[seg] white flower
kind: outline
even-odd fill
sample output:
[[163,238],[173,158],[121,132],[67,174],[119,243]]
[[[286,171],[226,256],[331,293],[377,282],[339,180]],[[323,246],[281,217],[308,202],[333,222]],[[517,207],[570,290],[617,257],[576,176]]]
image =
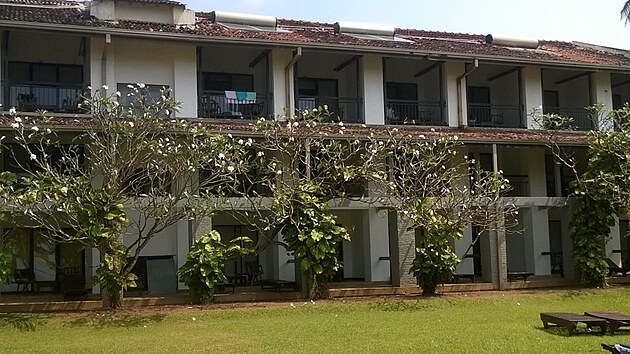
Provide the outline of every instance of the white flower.
[[33,126],[32,128],[31,126],[31,130],[35,131],[35,132],[39,131],[39,128],[37,126]]
[[137,86],[142,89],[145,88],[146,85],[143,83],[137,83]]
[[16,122],[21,123],[22,121],[23,120],[19,117],[15,117],[14,120]]
[[293,128],[294,127],[298,127],[299,125],[300,124],[296,121],[292,123]]
[[338,124],[339,126],[343,126],[344,124],[341,120]]
[[116,91],[115,94],[117,97],[121,97],[121,95],[120,91]]
[[229,172],[233,172],[234,171],[234,167],[232,166],[228,166],[227,169]]
[[313,108],[312,112],[313,110],[313,114],[314,113],[318,112],[317,108]]
[[37,156],[35,154],[31,153],[30,155],[30,159],[32,160],[36,160],[37,158]]
[[68,190],[68,188],[64,186],[65,187],[63,187],[60,189],[61,193],[66,194],[67,194]]
[[323,108],[324,110],[328,110],[328,106],[326,105],[324,105]]
[[110,88],[106,85],[102,85],[102,89],[107,90]]
[[429,129],[432,131],[430,132],[434,132],[437,131],[433,128]]
[[225,159],[225,155],[223,153],[219,153],[218,156],[218,158],[222,160]]
[[11,123],[11,127],[13,128],[17,128],[21,125],[18,123]]
[[135,124],[133,123],[135,122],[128,122],[128,125],[133,128]]
[[233,137],[231,133],[229,133],[227,134],[228,138],[232,139]]
[[244,144],[244,140],[242,139],[240,139],[236,142],[241,145]]
[[276,173],[276,175],[281,175],[282,174],[282,170],[277,170]]
[[134,86],[130,84],[129,85],[128,83],[127,88],[132,89],[134,89]]
[[263,151],[259,151],[257,154],[257,156],[261,157],[264,156],[264,152]]
[[16,114],[17,112],[15,107],[11,107],[9,110],[9,113],[12,115]]
[[52,134],[52,130],[49,128],[47,128],[46,131],[46,133],[50,134],[51,132]]
[[253,144],[253,140],[250,138],[248,138],[247,142],[244,144],[247,146],[251,146]]
[[421,139],[425,139],[425,136],[421,134],[420,136],[419,134],[419,138]]
[[453,138],[453,140],[457,141],[459,139],[457,135],[456,134]]

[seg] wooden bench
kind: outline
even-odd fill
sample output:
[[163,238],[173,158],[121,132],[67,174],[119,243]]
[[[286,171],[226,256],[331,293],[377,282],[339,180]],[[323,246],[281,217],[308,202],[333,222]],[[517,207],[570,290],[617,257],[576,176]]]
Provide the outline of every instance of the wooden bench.
[[533,276],[535,274],[528,272],[508,272],[507,276],[508,280],[509,281],[513,281],[520,278],[521,279],[524,281],[527,281],[527,279],[529,276]]
[[274,289],[280,292],[284,289],[290,289],[294,291],[296,290],[296,283],[292,281],[280,280],[260,280],[261,290]]
[[571,336],[576,329],[579,323],[584,323],[589,330],[593,327],[599,327],[599,333],[604,334],[608,326],[608,322],[603,319],[591,316],[571,313],[541,313],[540,318],[543,323],[544,328],[546,329],[550,328],[549,323],[559,327],[565,327],[568,331],[568,335]]
[[629,353],[630,353],[630,344],[611,344],[601,343],[602,349],[609,351],[614,354]]
[[630,316],[625,315],[621,313],[612,311],[614,312],[585,312],[585,315],[596,317],[607,321],[609,330],[610,330],[610,334],[613,334],[615,330],[619,329],[621,327],[626,327],[630,326]]

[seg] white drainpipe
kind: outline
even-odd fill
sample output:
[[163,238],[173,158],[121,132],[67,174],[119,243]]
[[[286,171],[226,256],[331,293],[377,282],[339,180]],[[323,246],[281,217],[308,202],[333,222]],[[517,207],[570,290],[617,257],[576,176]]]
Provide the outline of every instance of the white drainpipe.
[[476,57],[473,61],[473,67],[464,72],[465,73],[457,78],[457,91],[458,113],[458,126],[467,126],[467,119],[465,125],[464,122],[465,122],[463,114],[463,108],[466,103],[463,99],[462,88],[462,80],[468,76],[478,68],[479,64],[478,60]]

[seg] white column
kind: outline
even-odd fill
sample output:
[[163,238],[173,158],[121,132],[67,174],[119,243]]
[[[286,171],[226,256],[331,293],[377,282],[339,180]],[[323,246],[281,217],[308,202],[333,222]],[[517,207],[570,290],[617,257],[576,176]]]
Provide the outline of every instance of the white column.
[[[100,263],[100,253],[98,249],[94,248],[86,250],[86,252],[90,252],[91,263],[86,275],[89,277],[94,275],[96,274],[96,270]],[[95,294],[100,294],[101,290],[100,283],[97,283],[93,285],[92,289],[92,293]]]
[[[611,76],[609,72],[595,72],[590,74],[591,90],[591,103],[594,104],[599,103],[603,104],[602,117],[606,118],[609,111],[612,109],[612,97]],[[614,129],[614,126],[606,119],[602,121],[597,122],[598,126],[597,129],[610,131]]]
[[383,65],[382,57],[378,55],[364,55],[361,59],[361,74],[359,79],[364,103],[364,115],[366,124],[383,125],[385,122],[385,115],[384,111],[385,103],[384,98]]
[[274,110],[269,113],[276,115],[284,115],[286,107],[289,107],[289,102],[287,102],[287,92],[288,92],[291,100],[294,100],[293,68],[289,72],[290,79],[287,86],[285,71],[286,67],[292,59],[292,50],[283,48],[281,49],[273,49],[271,53],[271,85],[273,92],[273,103],[271,106]]
[[[541,69],[538,67],[527,66],[521,70],[521,82],[524,108],[527,120],[527,129],[537,129],[538,125],[535,120],[532,114],[534,111],[542,107],[543,103],[543,95],[542,82]],[[541,109],[539,113],[543,113]]]
[[[296,269],[300,270],[299,269],[299,265],[296,266],[293,255],[293,252],[290,252],[283,247],[279,245],[274,245],[275,251],[273,252],[275,257],[278,263],[274,270],[275,279],[291,281],[296,281]],[[283,238],[281,234],[277,234],[277,240],[281,241]]]
[[[458,62],[446,62],[443,66],[443,78],[442,78],[444,85],[444,98],[446,101],[446,114],[448,125],[451,127],[459,127],[458,116],[460,107],[459,106],[458,98],[459,96],[458,91],[457,78],[465,72],[465,64]],[[466,103],[466,81],[464,78],[462,81],[462,102]],[[461,108],[463,117],[467,117],[467,108],[465,103]]]
[[610,259],[618,265],[621,266],[622,261],[622,257],[621,253],[613,251],[621,251],[621,238],[626,236],[620,235],[619,222],[618,217],[615,216],[615,223],[610,229],[610,236],[606,243],[605,248],[605,257]]
[[197,117],[197,103],[198,105],[197,80],[196,49],[194,45],[173,45],[173,76],[174,86],[173,88],[174,98],[182,104],[180,111],[175,115],[178,117]]
[[569,207],[564,207],[560,210],[561,216],[562,242],[563,268],[565,279],[577,279],[577,274],[573,260],[573,242],[569,227],[575,205],[573,200],[569,199]]
[[550,255],[542,255],[542,253],[550,251],[549,241],[548,218],[547,209],[540,209],[536,206],[531,208],[522,208],[523,213],[525,245],[526,271],[539,275],[551,275],[551,270]]
[[[177,239],[176,243],[177,251],[176,259],[177,269],[183,266],[186,261],[187,255],[189,251],[191,246],[189,242],[192,238],[190,234],[189,221],[185,220],[181,220],[176,223],[176,235]],[[178,290],[189,289],[184,283],[178,282]]]
[[545,166],[545,150],[541,147],[528,147],[527,153],[519,154],[520,158],[522,158],[527,169],[530,197],[546,197],[547,195],[546,177]]
[[379,210],[375,208],[371,208],[363,214],[366,219],[368,227],[363,229],[367,231],[364,244],[365,254],[364,260],[365,264],[365,280],[374,282],[391,280],[390,272],[388,214],[386,210]]

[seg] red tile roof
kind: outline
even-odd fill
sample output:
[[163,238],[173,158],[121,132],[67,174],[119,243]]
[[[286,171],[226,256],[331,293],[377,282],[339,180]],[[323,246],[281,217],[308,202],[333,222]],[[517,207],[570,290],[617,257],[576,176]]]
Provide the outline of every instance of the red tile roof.
[[[600,65],[630,71],[630,57],[613,52],[566,42],[552,41],[541,41],[537,49],[512,48],[497,45],[485,44],[485,35],[441,32],[412,29],[395,29],[396,36],[412,42],[372,40],[360,39],[346,35],[334,33],[333,24],[285,19],[278,20],[278,26],[291,32],[265,32],[230,29],[210,21],[207,13],[198,12],[196,26],[191,28],[152,23],[128,21],[110,22],[89,17],[89,10],[78,7],[76,2],[65,0],[0,0],[0,21],[13,21],[35,23],[35,27],[39,23],[78,25],[88,28],[110,28],[127,29],[144,32],[161,32],[193,35],[210,40],[235,39],[248,39],[290,45],[328,45],[342,49],[346,47],[362,48],[377,51],[399,50],[406,53],[415,52],[439,56],[443,55],[484,58],[490,60],[494,58],[516,62],[529,61],[568,64]],[[179,3],[171,0],[127,0],[149,3]]]

